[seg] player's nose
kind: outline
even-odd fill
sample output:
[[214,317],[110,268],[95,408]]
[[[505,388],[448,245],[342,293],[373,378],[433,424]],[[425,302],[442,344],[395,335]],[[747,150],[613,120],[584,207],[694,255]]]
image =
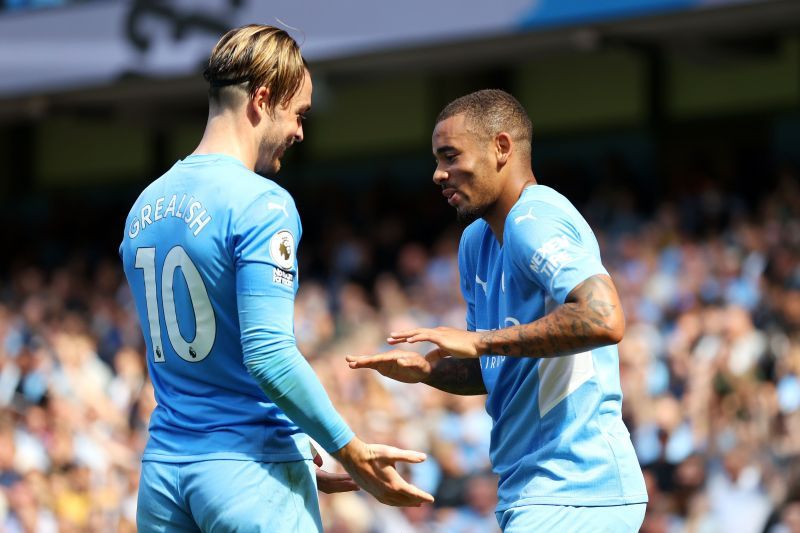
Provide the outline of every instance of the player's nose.
[[449,175],[446,171],[442,170],[437,167],[433,174],[433,182],[438,185],[442,184],[442,183],[448,179]]

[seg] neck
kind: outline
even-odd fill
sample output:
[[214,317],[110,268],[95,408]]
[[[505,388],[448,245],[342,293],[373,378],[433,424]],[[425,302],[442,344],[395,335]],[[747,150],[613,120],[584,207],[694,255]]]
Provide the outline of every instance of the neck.
[[258,146],[252,134],[252,129],[249,124],[242,124],[233,113],[223,112],[209,117],[202,139],[192,154],[196,155],[205,154],[222,154],[232,156],[239,160],[250,170],[255,170]]
[[537,183],[532,171],[513,180],[508,185],[498,199],[484,215],[483,217],[489,225],[498,242],[502,245],[505,222],[509,213],[521,196],[525,188]]

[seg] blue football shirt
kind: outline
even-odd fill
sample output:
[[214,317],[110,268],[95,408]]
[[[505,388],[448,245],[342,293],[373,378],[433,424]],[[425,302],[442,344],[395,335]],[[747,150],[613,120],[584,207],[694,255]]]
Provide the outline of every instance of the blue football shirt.
[[[612,345],[573,355],[553,358],[480,356],[482,374],[488,393],[486,408],[493,421],[490,454],[494,471],[499,475],[499,511],[525,504],[551,504],[581,506],[621,505],[648,501],[643,478],[629,434],[622,420],[617,347]],[[458,251],[462,290],[467,304],[469,329],[475,331],[492,330],[533,322],[556,308],[579,283],[594,275],[607,273],[602,265],[597,241],[585,220],[566,198],[547,186],[537,185],[526,188],[506,219],[502,247],[485,221],[479,220],[465,228]]]
[[[265,393],[248,370],[243,348],[253,337],[250,346],[279,353],[281,360],[302,359],[294,344],[292,316],[298,281],[296,250],[303,230],[291,196],[275,183],[250,171],[236,159],[222,154],[188,156],[147,187],[133,205],[128,216],[120,253],[141,323],[147,349],[147,361],[157,403],[150,422],[150,437],[142,459],[179,462],[206,459],[236,459],[264,461],[290,461],[310,458],[308,437]],[[322,413],[316,426],[327,424],[328,448],[337,450],[353,435],[330,405],[321,387],[304,408],[310,412],[319,404],[331,411]],[[299,367],[296,360],[291,365],[273,365],[282,376],[273,376],[275,383],[285,383],[286,395],[297,393],[298,383],[285,378]],[[260,305],[272,314],[254,314]],[[316,380],[309,369],[303,379]],[[249,317],[252,324],[239,323]]]

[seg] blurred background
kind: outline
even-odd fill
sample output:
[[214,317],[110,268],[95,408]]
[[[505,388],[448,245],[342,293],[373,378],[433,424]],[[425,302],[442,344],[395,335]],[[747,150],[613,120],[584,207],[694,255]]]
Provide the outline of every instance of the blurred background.
[[382,506],[360,493],[320,497],[326,532],[495,532],[496,483],[487,461],[490,424],[481,397],[457,397],[347,369],[344,354],[378,352],[388,331],[407,326],[465,325],[455,257],[461,228],[430,179],[434,168],[429,141],[436,113],[452,99],[479,88],[506,88],[525,105],[534,124],[533,166],[537,179],[567,195],[592,225],[623,300],[629,328],[619,350],[626,420],[647,479],[650,501],[643,532],[800,532],[800,10],[796,0],[552,0],[351,2],[222,0],[182,1],[0,0],[0,379],[0,530],[10,532],[133,531],[139,460],[154,399],[145,369],[143,339],[116,253],[129,207],[142,188],[195,148],[206,121],[206,91],[200,72],[213,43],[229,28],[251,22],[285,25],[301,43],[314,77],[314,107],[306,123],[306,141],[290,150],[277,181],[294,195],[304,224],[296,324],[297,341],[346,419],[364,439],[427,451],[429,460],[405,473],[437,498],[436,505],[402,510]]

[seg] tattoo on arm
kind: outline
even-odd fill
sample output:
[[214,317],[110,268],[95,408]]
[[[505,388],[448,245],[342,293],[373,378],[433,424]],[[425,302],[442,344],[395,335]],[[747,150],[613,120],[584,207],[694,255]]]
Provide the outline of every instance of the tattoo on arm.
[[482,377],[480,365],[480,359],[461,359],[449,357],[438,360],[433,368],[430,376],[424,383],[446,392],[462,395],[478,395],[487,393]]
[[531,323],[502,329],[484,332],[481,337],[481,343],[486,349],[486,354],[539,357],[552,357],[572,354],[619,342],[624,331],[624,318],[616,290],[610,278],[604,275],[596,275],[579,284],[568,296],[565,303],[553,312]]

